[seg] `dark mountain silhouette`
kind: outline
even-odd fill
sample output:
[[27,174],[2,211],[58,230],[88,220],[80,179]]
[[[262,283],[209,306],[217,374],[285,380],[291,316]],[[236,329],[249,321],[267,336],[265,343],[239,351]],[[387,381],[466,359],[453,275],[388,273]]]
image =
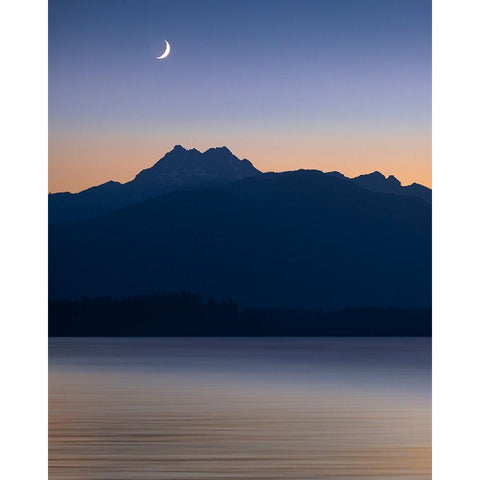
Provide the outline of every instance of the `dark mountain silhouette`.
[[[79,222],[51,224],[49,248],[50,299],[74,299],[87,296],[110,296],[118,298],[155,292],[166,293],[186,290],[221,299],[232,299],[243,307],[333,309],[348,307],[371,307],[423,308],[431,303],[431,205],[420,198],[374,191],[341,176],[314,171],[304,171],[258,174],[249,163],[241,163],[249,173],[243,179],[171,192],[115,211],[103,217]],[[148,186],[154,175],[140,174],[137,178]],[[215,150],[211,156],[213,170],[217,156],[225,159],[221,152]],[[185,160],[200,153],[182,151]]]
[[119,208],[172,191],[201,184],[211,184],[240,179],[261,174],[247,159],[240,160],[225,147],[212,148],[202,153],[195,149],[186,150],[181,145],[177,145],[153,166],[140,172],[133,180],[124,184],[117,182],[110,181],[75,194],[64,192],[49,195],[49,213],[51,222],[80,220],[90,218],[99,217]]
[[[75,194],[64,192],[49,195],[49,222],[75,221],[99,217],[123,207],[176,190],[225,183],[263,174],[246,159],[240,160],[225,147],[212,148],[202,153],[195,149],[187,150],[178,144],[153,166],[140,172],[132,181],[122,184],[118,182],[110,181]],[[431,203],[431,189],[415,183],[405,187],[393,176],[385,178],[379,171],[353,178],[348,178],[338,172],[329,172],[330,175],[350,181],[364,188],[372,191],[419,197]]]
[[378,192],[412,196],[421,198],[427,202],[431,203],[432,194],[431,189],[416,183],[406,186],[402,186],[399,180],[392,175],[386,177],[377,171],[371,173],[358,176],[353,178],[349,178],[338,172],[327,172],[331,175],[341,178],[347,179],[360,186],[368,190]]

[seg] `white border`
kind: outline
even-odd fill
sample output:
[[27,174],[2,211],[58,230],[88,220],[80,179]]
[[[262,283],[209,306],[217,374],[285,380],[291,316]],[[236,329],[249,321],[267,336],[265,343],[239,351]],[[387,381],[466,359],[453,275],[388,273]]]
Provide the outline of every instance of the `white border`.
[[0,236],[1,293],[2,345],[1,351],[2,385],[2,478],[15,479],[48,479],[48,451],[47,434],[48,430],[47,333],[47,191],[47,41],[47,1],[31,0],[3,2],[0,22],[0,55],[2,68],[0,98],[2,123],[1,134],[1,180],[0,196],[2,232]]
[[478,276],[480,268],[479,255],[480,242],[479,211],[480,179],[478,165],[480,158],[478,145],[480,98],[478,93],[480,84],[479,50],[480,40],[479,30],[480,4],[474,0],[434,0],[433,9],[433,252],[434,267],[433,272],[434,303],[433,316],[433,479],[470,479],[479,476],[478,454],[480,423],[479,347],[480,343],[479,286]]

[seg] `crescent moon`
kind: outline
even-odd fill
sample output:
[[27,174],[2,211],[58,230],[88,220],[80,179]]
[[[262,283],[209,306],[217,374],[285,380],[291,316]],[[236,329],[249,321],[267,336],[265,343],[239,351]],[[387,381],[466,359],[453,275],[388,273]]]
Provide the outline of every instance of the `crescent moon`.
[[160,60],[165,58],[169,55],[170,51],[170,46],[167,40],[165,40],[166,46],[166,48],[164,52],[161,56],[155,57]]

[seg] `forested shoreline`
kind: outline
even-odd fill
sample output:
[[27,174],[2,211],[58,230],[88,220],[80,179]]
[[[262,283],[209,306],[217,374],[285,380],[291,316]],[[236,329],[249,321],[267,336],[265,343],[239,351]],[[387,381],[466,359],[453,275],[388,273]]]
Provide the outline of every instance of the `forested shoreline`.
[[56,300],[49,301],[49,337],[64,336],[68,337],[91,336],[431,336],[431,308],[403,309],[370,307],[360,308],[350,308],[334,311],[290,309],[271,309],[241,308],[233,301],[217,301],[211,298],[204,299],[195,294],[183,292],[176,294],[138,296],[124,299],[100,298],[86,298],[74,301]]

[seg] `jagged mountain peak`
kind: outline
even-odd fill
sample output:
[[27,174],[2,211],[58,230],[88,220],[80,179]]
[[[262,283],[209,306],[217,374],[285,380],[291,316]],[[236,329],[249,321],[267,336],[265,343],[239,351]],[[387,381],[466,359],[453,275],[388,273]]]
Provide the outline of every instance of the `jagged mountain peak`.
[[186,150],[182,145],[175,145],[173,149],[168,152],[151,167],[140,172],[133,181],[143,181],[147,178],[155,178],[157,182],[161,176],[165,175],[171,178],[172,176],[182,176],[185,180],[189,177],[205,176],[214,179],[218,178],[227,179],[240,179],[260,173],[249,161],[243,161],[238,158],[226,146],[210,148],[203,152],[203,153],[194,148]]
[[362,186],[367,187],[383,187],[388,186],[389,189],[393,186],[400,187],[401,183],[395,176],[391,175],[387,177],[378,171],[375,171],[370,173],[357,176],[357,177],[352,178],[353,181]]
[[389,175],[386,179],[388,182],[396,184],[400,186],[401,186],[401,182],[394,176],[393,175]]
[[[196,188],[201,185],[208,186],[229,183],[248,178],[271,174],[263,174],[247,159],[239,159],[225,146],[210,148],[202,152],[195,148],[187,149],[178,143],[152,166],[143,170],[132,180],[123,184],[111,181],[85,190],[76,194],[66,192],[49,195],[50,221],[55,222],[71,221],[98,217],[117,209],[176,190]],[[301,176],[305,174],[317,178],[319,174],[336,177],[338,181],[352,182],[362,188],[376,192],[420,197],[431,204],[431,190],[416,183],[405,187],[392,175],[387,177],[377,171],[351,178],[347,177],[339,172],[329,172],[325,174],[317,170],[298,170],[297,174]]]
[[212,147],[206,150],[204,153],[205,154],[213,153],[217,153],[233,155],[231,151],[225,146],[221,146],[223,147]]

